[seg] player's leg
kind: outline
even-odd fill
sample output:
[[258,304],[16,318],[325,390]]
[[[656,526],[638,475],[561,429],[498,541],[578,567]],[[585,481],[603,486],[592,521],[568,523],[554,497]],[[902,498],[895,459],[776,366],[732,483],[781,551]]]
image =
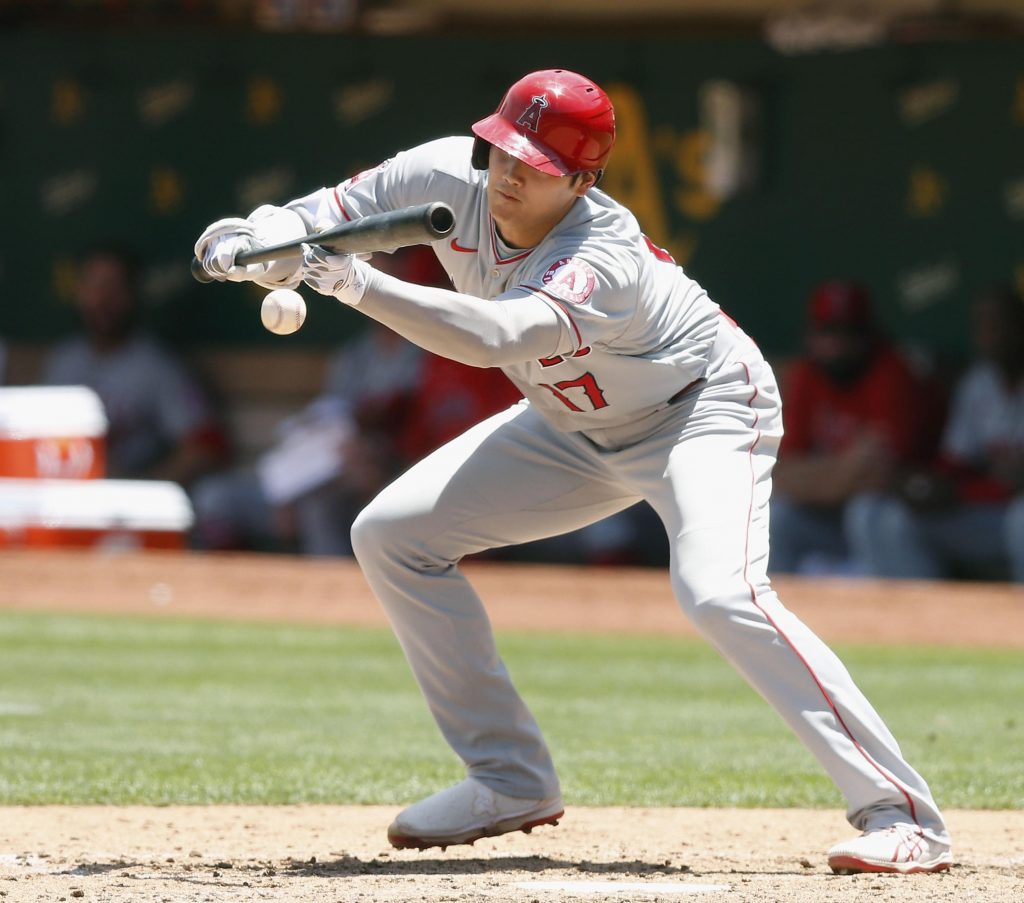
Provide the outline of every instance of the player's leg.
[[[647,458],[618,455],[615,468],[626,483],[642,490],[667,527],[672,549],[672,583],[680,604],[701,632],[781,715],[821,763],[847,799],[850,822],[869,832],[905,821],[921,829],[933,845],[931,856],[948,861],[948,834],[926,783],[905,761],[894,738],[837,657],[779,601],[767,578],[770,477],[777,446],[777,429],[758,432],[758,418],[772,411],[742,411],[740,406],[723,401],[714,403],[711,412],[696,412],[680,432],[645,443]],[[740,386],[749,401],[752,388]]]
[[[466,807],[480,807],[479,784],[507,799],[526,801],[516,815],[560,813],[559,787],[553,764],[536,722],[514,688],[496,648],[484,606],[459,569],[458,562],[465,554],[567,532],[635,502],[588,451],[582,439],[552,430],[530,408],[519,406],[484,422],[420,462],[379,494],[357,519],[352,531],[353,547],[367,579],[385,609],[443,735],[466,764],[475,785],[457,789],[425,813],[413,807],[391,834],[443,845],[498,831],[499,823],[461,825],[459,812]],[[446,822],[438,813],[441,808],[457,813]],[[440,823],[428,836],[423,820]]]

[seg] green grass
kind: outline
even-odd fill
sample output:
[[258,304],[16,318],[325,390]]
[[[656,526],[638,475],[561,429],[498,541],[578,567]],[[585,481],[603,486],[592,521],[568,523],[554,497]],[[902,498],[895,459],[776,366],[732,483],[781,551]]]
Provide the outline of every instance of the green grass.
[[[150,803],[407,802],[459,778],[463,772],[434,727],[395,641],[386,631],[153,619],[7,614],[0,616],[0,803]],[[550,742],[568,799],[574,804],[843,806],[834,787],[774,713],[703,643],[676,638],[505,634],[498,639],[505,659]],[[1019,768],[1024,726],[1024,659],[1019,652],[855,647],[839,650],[862,688],[878,707],[909,758],[928,778],[943,807],[1024,807],[1024,769]]]

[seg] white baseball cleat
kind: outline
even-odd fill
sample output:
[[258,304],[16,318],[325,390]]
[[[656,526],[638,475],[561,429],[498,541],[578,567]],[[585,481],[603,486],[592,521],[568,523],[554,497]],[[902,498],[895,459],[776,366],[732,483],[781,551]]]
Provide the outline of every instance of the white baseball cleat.
[[414,804],[402,811],[388,828],[388,838],[393,847],[424,849],[437,846],[443,849],[450,845],[473,844],[477,839],[518,831],[529,833],[535,827],[546,824],[557,825],[565,810],[559,796],[540,800],[509,797],[493,790],[473,778],[467,779]]
[[922,872],[936,872],[949,869],[952,861],[950,846],[925,836],[918,826],[910,824],[896,824],[886,828],[869,831],[856,838],[836,845],[828,852],[828,863],[834,872],[841,874],[849,874],[861,872],[883,872],[907,874]]

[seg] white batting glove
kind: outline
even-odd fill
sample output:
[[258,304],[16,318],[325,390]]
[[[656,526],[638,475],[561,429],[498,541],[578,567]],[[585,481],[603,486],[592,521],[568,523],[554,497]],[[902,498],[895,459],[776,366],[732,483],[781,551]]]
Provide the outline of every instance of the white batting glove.
[[262,265],[250,267],[235,266],[233,262],[237,254],[251,249],[257,246],[253,224],[247,219],[234,217],[218,220],[207,227],[195,244],[194,252],[207,274],[217,281],[245,281],[254,278],[264,272]]
[[[268,205],[262,205],[249,214],[248,219],[254,231],[254,239],[257,247],[266,247],[293,241],[306,236],[308,229],[305,219],[296,210]],[[283,287],[293,289],[301,282],[300,261],[298,257],[277,259],[262,265],[259,272],[253,280],[260,286],[270,289]]]
[[356,306],[361,301],[366,289],[369,272],[372,268],[366,262],[355,255],[333,253],[317,245],[302,244],[303,264],[302,276],[305,283],[319,293],[337,298],[345,304]]

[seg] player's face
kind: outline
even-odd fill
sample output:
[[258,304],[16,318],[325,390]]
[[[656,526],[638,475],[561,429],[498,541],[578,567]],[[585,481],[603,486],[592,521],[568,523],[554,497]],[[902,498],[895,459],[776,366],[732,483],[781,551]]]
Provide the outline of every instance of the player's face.
[[492,145],[490,149],[487,194],[489,210],[504,240],[512,246],[527,248],[536,246],[566,214],[577,198],[582,196],[595,183],[594,175],[588,172],[574,182],[571,177],[559,177],[540,172]]

